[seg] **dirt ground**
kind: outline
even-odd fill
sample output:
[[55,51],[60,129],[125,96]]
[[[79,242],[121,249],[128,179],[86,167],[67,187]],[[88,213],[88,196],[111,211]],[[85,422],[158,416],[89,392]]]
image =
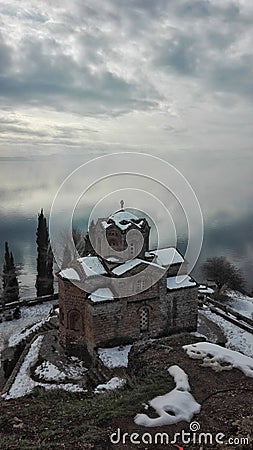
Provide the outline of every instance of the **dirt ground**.
[[[183,445],[182,439],[178,436],[177,444],[185,449],[193,450],[216,449],[233,449],[248,450],[252,448],[253,412],[253,379],[245,376],[242,372],[236,369],[228,371],[216,372],[209,368],[201,366],[201,361],[190,359],[180,345],[157,345],[149,347],[134,355],[132,363],[134,374],[141,376],[143,371],[152,367],[158,368],[162,371],[175,364],[179,365],[188,375],[192,394],[197,402],[201,404],[201,412],[192,419],[200,429],[195,434],[196,444],[192,443]],[[130,434],[136,432],[141,436],[148,431],[154,438],[156,432],[169,434],[171,438],[177,433],[181,433],[181,431],[190,432],[190,424],[186,422],[159,428],[146,428],[135,425],[132,416],[127,419],[115,419],[111,424],[111,429],[115,430],[119,429]],[[167,445],[132,444],[126,436],[127,445],[118,444],[108,448],[119,450],[123,448],[132,449],[168,449],[178,448],[171,444]],[[205,445],[204,436],[198,445],[200,432],[205,433],[212,433],[213,444],[210,437]],[[217,433],[224,433],[224,437],[217,439],[223,441],[222,444],[215,442]],[[193,441],[193,432],[190,437]],[[143,409],[142,413],[148,412]],[[131,355],[130,357],[130,368],[131,366]],[[248,442],[242,440],[247,438]]]
[[[248,450],[252,448],[253,410],[253,378],[246,377],[241,371],[234,369],[229,371],[215,372],[211,368],[201,366],[201,361],[190,359],[181,346],[193,341],[192,336],[188,335],[181,338],[177,336],[135,344],[129,354],[129,367],[126,374],[130,383],[160,374],[165,377],[164,394],[174,388],[173,380],[166,370],[172,365],[179,365],[188,375],[192,394],[201,407],[200,413],[194,416],[191,423],[181,422],[175,425],[153,428],[138,426],[133,422],[136,413],[145,413],[152,417],[156,417],[156,413],[149,406],[148,410],[132,396],[131,392],[139,393],[137,390],[127,391],[124,407],[132,403],[134,413],[122,415],[123,409],[120,403],[119,413],[113,411],[113,399],[117,398],[117,402],[124,397],[124,392],[116,391],[112,398],[103,393],[94,406],[94,395],[87,398],[65,396],[61,393],[38,396],[34,395],[20,399],[9,401],[0,401],[0,450],[53,450],[58,449],[73,450],[78,449],[113,450],[159,450],[163,449],[196,450]],[[179,433],[176,440],[178,447],[171,442],[175,433]],[[167,444],[165,437],[161,444],[161,433],[165,433],[169,440]],[[107,408],[102,419],[103,408]],[[210,433],[206,437],[199,433]],[[217,435],[222,442],[216,442]],[[154,397],[152,389],[150,400]],[[86,436],[90,432],[90,439]]]

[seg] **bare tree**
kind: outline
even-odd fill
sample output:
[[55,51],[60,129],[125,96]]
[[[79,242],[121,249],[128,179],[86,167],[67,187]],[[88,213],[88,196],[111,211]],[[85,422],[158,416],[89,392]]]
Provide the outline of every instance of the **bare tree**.
[[237,290],[243,292],[244,290],[244,280],[242,276],[241,272],[236,266],[231,263],[224,257],[212,257],[214,258],[209,258],[203,263],[201,267],[202,271],[206,278],[212,280],[216,283],[219,290],[226,285],[229,288]]

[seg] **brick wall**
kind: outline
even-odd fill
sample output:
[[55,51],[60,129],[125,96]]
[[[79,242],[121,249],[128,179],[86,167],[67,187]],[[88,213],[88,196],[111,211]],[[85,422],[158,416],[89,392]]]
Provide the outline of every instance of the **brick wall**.
[[[133,341],[145,337],[157,337],[181,330],[195,330],[197,325],[197,288],[185,288],[167,292],[166,275],[148,290],[133,296],[101,302],[92,302],[86,293],[68,281],[59,279],[59,303],[60,315],[59,338],[60,342],[65,348],[82,347],[86,347],[91,354],[93,349],[98,346],[117,345]],[[147,332],[140,332],[140,314],[143,307],[148,311],[149,325]]]

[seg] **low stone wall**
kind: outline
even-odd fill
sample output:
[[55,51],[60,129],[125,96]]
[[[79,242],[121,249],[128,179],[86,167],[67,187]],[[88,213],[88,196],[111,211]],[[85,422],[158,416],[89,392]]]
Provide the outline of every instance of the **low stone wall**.
[[57,300],[58,298],[58,292],[54,294],[38,297],[34,297],[20,298],[20,300],[19,301],[5,304],[4,307],[0,304],[0,313],[2,313],[7,310],[12,310],[16,308],[17,307],[28,306],[32,306],[43,303],[48,301]]

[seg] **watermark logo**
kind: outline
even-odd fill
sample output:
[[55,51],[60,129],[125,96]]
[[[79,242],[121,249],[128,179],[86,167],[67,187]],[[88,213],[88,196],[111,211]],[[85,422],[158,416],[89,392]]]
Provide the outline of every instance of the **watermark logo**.
[[130,433],[124,432],[119,428],[110,435],[110,442],[115,445],[121,444],[127,448],[128,444],[134,444],[139,445],[141,444],[154,446],[159,445],[170,446],[165,448],[184,450],[189,444],[193,445],[204,446],[221,445],[235,446],[240,445],[249,445],[250,441],[248,437],[230,437],[226,439],[225,433],[220,432],[216,433],[206,432],[201,432],[201,427],[198,421],[192,421],[189,426],[189,430],[182,430],[172,435],[165,432],[157,432],[153,433],[147,432],[140,433],[136,432]]
[[[81,256],[74,242],[72,232],[73,218],[77,207],[81,201],[89,212],[89,233],[91,244],[95,253],[103,259],[110,257],[110,261],[117,261],[124,262],[135,259],[142,247],[145,236],[142,229],[142,225],[138,218],[147,217],[147,223],[152,225],[152,230],[155,229],[155,247],[159,249],[161,242],[161,236],[166,234],[176,248],[178,235],[173,214],[174,203],[177,202],[183,212],[187,226],[187,245],[185,257],[188,262],[188,272],[192,270],[198,258],[201,249],[203,237],[203,218],[198,200],[191,186],[184,176],[173,166],[164,160],[147,154],[129,152],[111,154],[93,159],[82,165],[70,174],[62,183],[54,199],[51,210],[49,223],[51,244],[56,262],[61,268],[67,241],[70,253],[77,258]],[[149,288],[164,276],[164,272],[154,265],[147,263],[140,272],[127,277],[127,287],[132,286],[127,295],[133,295]],[[99,238],[94,225],[99,218],[107,216],[112,212],[111,218],[121,230],[126,240],[126,248],[120,250],[113,248],[112,243],[108,241],[108,220],[100,221]],[[119,298],[126,296],[126,286],[122,287],[122,281],[117,276],[110,279],[110,286]],[[93,267],[94,275],[100,278],[99,284],[102,286],[107,275]],[[70,280],[75,284],[89,292],[93,292],[93,287],[86,284],[85,289],[78,280]],[[126,204],[121,203],[119,211],[110,211],[111,204],[117,205],[123,197]],[[136,227],[128,227],[129,222],[135,223]],[[145,288],[142,282],[145,277]]]

